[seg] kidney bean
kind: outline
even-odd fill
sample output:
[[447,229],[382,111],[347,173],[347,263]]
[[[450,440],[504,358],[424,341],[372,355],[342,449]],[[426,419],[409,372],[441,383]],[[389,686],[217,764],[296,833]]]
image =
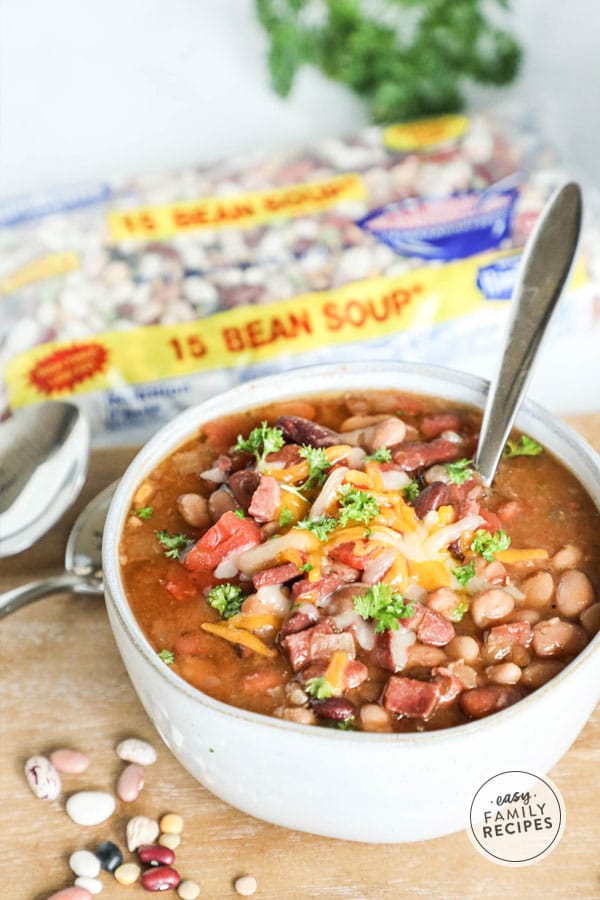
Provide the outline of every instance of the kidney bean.
[[303,445],[308,444],[314,447],[324,448],[340,444],[344,442],[339,433],[305,418],[294,416],[285,415],[279,417],[276,424],[283,432],[285,439],[289,442]]
[[172,889],[178,886],[181,880],[179,873],[170,866],[160,866],[151,868],[142,873],[141,878],[142,885],[147,891],[156,892]]
[[590,637],[593,637],[600,629],[600,602],[598,602],[593,604],[583,611],[580,616],[580,621],[583,626]]
[[447,661],[446,653],[441,648],[430,645],[423,644],[418,641],[408,647],[406,651],[406,663],[405,668],[409,669],[417,667],[423,667],[425,668],[444,665]]
[[480,628],[485,628],[489,625],[506,617],[513,611],[515,604],[513,597],[508,593],[500,589],[491,589],[478,595],[472,601],[470,607],[471,615],[476,625]]
[[423,467],[428,467],[437,463],[449,462],[458,459],[461,455],[460,448],[455,444],[442,438],[436,438],[429,442],[409,441],[402,442],[392,450],[392,457],[395,465],[405,471],[414,471]]
[[511,705],[519,700],[522,695],[518,689],[507,685],[492,685],[490,686],[477,688],[462,693],[459,698],[459,702],[464,712],[474,718],[483,717]]
[[492,683],[502,685],[511,684],[515,684],[520,680],[522,673],[521,668],[513,662],[507,662],[496,665],[487,667],[485,671],[488,678]]
[[31,790],[37,798],[47,800],[54,800],[59,796],[61,789],[61,782],[60,777],[55,768],[45,756],[34,756],[27,760],[24,769],[27,782]]
[[144,785],[144,779],[145,775],[143,767],[136,764],[129,764],[121,773],[118,779],[116,787],[116,792],[120,799],[126,802],[132,802],[138,797]]
[[449,504],[450,493],[448,485],[442,482],[433,482],[423,489],[415,500],[414,505],[415,512],[419,519],[423,519],[428,512],[432,510],[437,510],[440,506]]
[[551,574],[546,571],[540,571],[526,579],[521,588],[525,596],[525,602],[531,607],[536,609],[542,608],[550,602],[554,593],[554,581]]
[[593,585],[585,573],[577,569],[569,569],[561,574],[556,591],[556,603],[559,613],[567,618],[577,619],[583,611],[593,604],[595,598]]
[[451,622],[456,609],[459,604],[459,599],[455,591],[447,587],[441,587],[429,593],[425,603],[427,607],[435,611]]
[[362,706],[359,713],[360,717],[361,726],[364,731],[377,732],[388,732],[392,731],[391,717],[388,711],[378,704],[369,703]]
[[535,661],[525,667],[522,672],[521,683],[531,689],[539,688],[553,678],[564,668],[565,664],[555,661]]
[[481,649],[479,644],[473,637],[464,635],[458,635],[451,640],[445,649],[449,656],[453,659],[457,660],[461,659],[466,663],[473,663],[477,661],[480,655]]
[[49,757],[50,761],[57,771],[70,774],[81,774],[89,767],[89,757],[84,753],[66,748],[61,748],[52,752]]
[[356,710],[353,704],[345,698],[341,697],[333,697],[321,700],[312,700],[310,704],[315,713],[321,718],[341,722],[353,718],[356,714]]
[[551,562],[554,568],[560,571],[572,568],[580,564],[583,559],[583,554],[580,548],[572,544],[567,544],[562,548],[552,557]]
[[175,860],[175,854],[173,850],[163,845],[152,844],[150,845],[143,845],[137,848],[137,852],[141,862],[151,866],[157,866],[162,865],[170,867]]
[[187,524],[194,528],[203,529],[207,528],[211,523],[207,499],[196,493],[186,493],[180,495],[177,499],[176,503],[179,513]]
[[235,499],[239,505],[247,513],[254,493],[260,481],[260,476],[256,471],[245,469],[231,475],[229,479],[229,485]]
[[220,488],[212,493],[208,500],[208,508],[212,522],[216,522],[225,512],[231,511],[235,511],[238,505],[232,494],[228,489]]
[[550,656],[575,655],[586,645],[588,640],[585,632],[580,626],[561,620],[558,616],[541,622],[533,628],[533,649],[537,655],[543,657]]

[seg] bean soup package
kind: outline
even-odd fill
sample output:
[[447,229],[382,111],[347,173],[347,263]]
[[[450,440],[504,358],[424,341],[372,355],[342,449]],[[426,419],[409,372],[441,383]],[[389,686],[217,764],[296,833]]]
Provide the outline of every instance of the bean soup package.
[[[303,149],[235,159],[117,182],[85,184],[0,204],[0,357],[4,371],[1,402],[3,411],[50,399],[73,399],[89,413],[97,445],[142,441],[179,410],[255,376],[319,361],[410,360],[446,365],[489,377],[500,345],[521,250],[550,191],[566,179],[554,157],[525,119],[498,111],[369,128],[346,140],[332,139]],[[600,242],[589,225],[568,294],[557,313],[534,395],[556,411],[575,411],[590,394],[586,353],[596,364],[600,327]]]

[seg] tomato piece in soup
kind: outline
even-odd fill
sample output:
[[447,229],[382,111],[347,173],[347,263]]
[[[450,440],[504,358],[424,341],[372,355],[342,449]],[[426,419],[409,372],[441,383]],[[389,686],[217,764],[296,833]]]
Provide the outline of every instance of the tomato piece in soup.
[[212,571],[232,552],[249,548],[261,542],[261,532],[259,527],[252,518],[240,518],[231,511],[227,511],[218,520],[187,553],[183,562],[185,567],[192,571]]

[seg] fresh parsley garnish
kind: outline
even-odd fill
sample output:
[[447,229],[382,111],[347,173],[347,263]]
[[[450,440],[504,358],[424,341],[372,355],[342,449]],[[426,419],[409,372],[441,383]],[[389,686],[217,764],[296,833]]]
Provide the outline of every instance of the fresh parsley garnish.
[[349,718],[335,723],[335,727],[339,730],[346,731],[352,731],[356,730],[355,721],[353,716]]
[[364,457],[364,461],[387,462],[391,461],[392,455],[390,449],[386,447],[381,447],[371,454]]
[[166,548],[165,557],[172,559],[179,559],[182,552],[190,546],[195,541],[184,534],[171,534],[165,530],[160,530],[155,532],[158,540],[162,546]]
[[503,458],[512,458],[520,456],[537,456],[543,453],[543,447],[533,439],[523,433],[518,442],[508,441],[504,447],[503,454]]
[[379,508],[375,498],[365,491],[358,489],[352,485],[343,485],[338,489],[339,505],[339,512],[338,516],[339,526],[343,528],[351,521],[360,522],[366,525],[375,517],[379,514]]
[[284,527],[291,524],[294,520],[294,515],[290,509],[285,505],[283,505],[280,512],[279,516],[278,523],[280,527]]
[[470,579],[474,577],[475,573],[475,562],[473,558],[469,563],[453,569],[452,573],[459,583],[464,587]]
[[237,614],[240,613],[242,604],[245,599],[239,586],[228,583],[215,586],[209,590],[207,600],[210,605],[220,613],[223,618],[228,619]]
[[502,530],[497,531],[492,535],[489,531],[482,529],[476,531],[473,541],[471,544],[471,550],[480,555],[488,562],[493,562],[495,553],[509,548],[511,541],[509,536]]
[[316,699],[325,699],[330,698],[333,694],[333,689],[326,677],[316,677],[308,680],[304,685],[304,690]]
[[307,573],[313,570],[313,565],[309,562],[307,562],[300,567],[300,571],[303,572]]
[[157,655],[166,665],[172,665],[175,661],[175,655],[170,650],[166,649],[162,649]]
[[410,502],[414,502],[420,494],[420,489],[419,484],[415,479],[406,485],[402,488],[402,492],[406,500]]
[[155,509],[151,506],[139,508],[134,510],[134,515],[143,520],[147,520],[151,518]]
[[464,484],[473,474],[472,461],[463,458],[455,462],[447,464],[446,467],[451,482],[458,485]]
[[295,528],[309,531],[317,536],[321,541],[325,541],[330,533],[338,526],[338,522],[336,518],[324,514],[314,520],[306,519],[298,522]]
[[451,621],[455,622],[459,622],[463,620],[464,615],[468,610],[469,604],[467,599],[463,599],[455,608],[451,613]]
[[234,512],[235,516],[241,519],[245,519],[246,515],[243,509],[241,508],[237,508]]
[[307,460],[309,468],[309,473],[307,479],[302,486],[302,490],[309,490],[313,488],[321,486],[327,478],[327,471],[331,468],[331,464],[327,457],[324,448],[315,448],[309,445],[303,445],[298,453]]
[[354,595],[353,604],[356,611],[364,620],[372,619],[376,622],[375,633],[380,633],[386,630],[399,630],[399,619],[410,618],[414,612],[413,603],[408,603],[401,594],[394,590],[392,586],[381,582],[374,585],[361,595]]
[[260,426],[253,429],[245,440],[241,434],[239,434],[234,450],[240,452],[248,452],[255,456],[259,468],[263,468],[265,463],[265,457],[271,453],[277,452],[283,445],[284,439],[282,430],[276,427],[270,428],[265,420]]

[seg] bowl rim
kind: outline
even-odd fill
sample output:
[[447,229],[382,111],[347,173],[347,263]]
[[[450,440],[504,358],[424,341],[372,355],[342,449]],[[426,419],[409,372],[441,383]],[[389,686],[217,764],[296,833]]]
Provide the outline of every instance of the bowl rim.
[[[122,583],[118,558],[119,540],[133,489],[163,459],[188,440],[202,424],[227,413],[232,404],[240,399],[244,401],[236,409],[249,409],[269,403],[314,396],[327,390],[285,390],[304,375],[324,379],[356,374],[356,367],[347,363],[331,363],[298,367],[279,373],[250,380],[186,409],[161,428],[137,453],[120,479],[108,511],[104,532],[102,550],[105,594],[107,604],[117,616],[132,646],[167,686],[213,712],[251,726],[270,728],[311,739],[352,741],[387,746],[416,744],[422,747],[459,740],[466,736],[500,727],[557,691],[572,674],[595,657],[600,665],[600,633],[593,637],[576,658],[548,682],[511,706],[486,717],[446,728],[420,732],[390,733],[351,731],[342,732],[333,728],[309,726],[233,706],[210,696],[183,679],[162,662],[144,634],[129,605]],[[553,437],[570,447],[596,476],[599,486],[598,495],[594,497],[586,485],[582,485],[600,511],[600,455],[566,423],[558,419],[534,401],[523,400],[516,421],[525,416],[551,432]],[[477,393],[483,403],[490,381],[478,376],[441,366],[408,362],[386,363],[382,366],[391,379],[404,375],[451,383],[460,389]],[[253,403],[247,391],[263,387],[283,392],[283,396]],[[382,362],[361,360],[360,373],[381,376]],[[443,397],[443,389],[437,394],[418,388],[413,393]],[[474,399],[455,399],[476,406]],[[571,470],[554,448],[548,448]],[[365,390],[383,390],[369,385]],[[390,389],[401,390],[399,385],[390,385]],[[344,389],[336,386],[330,392]]]

